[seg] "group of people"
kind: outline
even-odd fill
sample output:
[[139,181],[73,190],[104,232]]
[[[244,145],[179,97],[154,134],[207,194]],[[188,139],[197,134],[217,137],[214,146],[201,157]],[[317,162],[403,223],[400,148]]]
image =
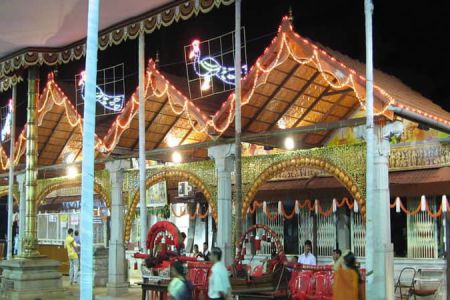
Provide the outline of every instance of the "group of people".
[[[217,300],[221,299],[226,300],[231,299],[231,288],[228,271],[223,262],[222,261],[222,250],[217,247],[212,247],[211,251],[208,251],[208,247],[207,243],[204,243],[203,253],[199,252],[198,245],[194,245],[194,252],[197,256],[195,257],[202,257],[204,260],[211,261],[212,265],[209,278],[208,279],[208,298],[212,300]],[[188,300],[192,299],[192,291],[193,287],[191,282],[186,277],[184,266],[181,261],[175,261],[171,267],[171,275],[172,279],[168,287],[168,292],[169,300]]]
[[196,243],[193,247],[193,251],[192,256],[198,259],[198,260],[209,261],[209,255],[210,253],[208,249],[208,243],[204,242],[206,243],[203,243],[203,248],[202,252],[199,251],[199,247]]
[[[362,299],[361,295],[360,286],[361,279],[359,270],[356,262],[356,258],[351,251],[346,251],[343,255],[341,249],[334,249],[332,255],[334,264],[333,269],[334,273],[333,292],[333,299],[338,300],[355,300]],[[305,265],[317,265],[316,257],[312,253],[312,242],[308,239],[304,245],[304,253],[300,257],[294,256],[291,261],[293,263],[297,263]]]
[[79,232],[69,227],[66,239],[65,238],[64,246],[67,251],[69,262],[69,275],[70,285],[77,284],[78,282],[78,276],[80,264],[79,262],[81,245],[80,239]]
[[[334,266],[333,299],[340,300],[355,300],[360,299],[360,292],[359,288],[361,280],[355,257],[353,253],[347,250],[343,255],[341,249],[333,249],[333,256]],[[192,255],[198,259],[212,262],[208,285],[208,295],[209,299],[231,299],[231,288],[228,271],[222,261],[222,252],[220,248],[214,247],[209,252],[207,243],[203,243],[203,252],[199,251],[198,245],[194,245]],[[172,279],[168,288],[169,300],[187,299],[192,299],[192,283],[186,278],[185,271],[182,263],[178,261],[171,266],[171,273]],[[312,242],[307,240],[304,245],[304,252],[299,256],[293,256],[291,262],[306,265],[317,265],[317,261],[312,251]]]

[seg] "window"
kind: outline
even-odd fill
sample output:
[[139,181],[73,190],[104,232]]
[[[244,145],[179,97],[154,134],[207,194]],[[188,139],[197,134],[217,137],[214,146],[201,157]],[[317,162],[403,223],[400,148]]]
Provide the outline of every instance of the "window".
[[[37,234],[39,244],[62,245],[64,242],[69,228],[80,231],[80,211],[76,211],[72,213],[63,212],[65,213],[38,213],[37,218]],[[99,245],[106,246],[107,242],[107,237],[106,233],[107,227],[107,222],[100,217],[94,217],[94,229],[93,233],[94,241],[94,245],[101,246]]]

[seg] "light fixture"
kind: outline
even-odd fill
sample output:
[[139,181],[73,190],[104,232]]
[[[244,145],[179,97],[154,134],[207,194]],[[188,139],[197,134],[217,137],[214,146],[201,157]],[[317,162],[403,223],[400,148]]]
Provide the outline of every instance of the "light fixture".
[[[120,112],[124,106],[125,94],[115,95],[111,95],[104,92],[100,86],[96,85],[96,101],[104,107],[109,110],[116,112]],[[81,95],[84,100],[85,94],[86,72],[82,70],[78,84],[81,90]]]
[[75,158],[75,154],[73,152],[69,152],[65,154],[65,159],[64,157],[65,163],[69,164],[74,162]]
[[182,161],[182,155],[177,151],[176,151],[172,153],[172,161],[175,163],[181,163]]
[[277,124],[280,129],[286,129],[286,122],[284,118],[282,118],[278,120]]
[[71,179],[75,178],[78,174],[78,170],[76,166],[70,166],[68,167],[67,168],[67,177],[71,178]]
[[177,139],[170,131],[166,136],[166,139],[165,137],[168,146],[170,147],[174,147],[178,145],[179,143],[178,137]]
[[[194,40],[191,45],[192,49],[189,54],[189,58],[193,61],[193,66],[194,70],[198,77],[210,80],[213,77],[215,77],[226,83],[224,84],[235,85],[235,68],[231,67],[223,66],[216,57],[209,56],[201,57],[200,42],[199,40]],[[242,65],[240,71],[243,75],[247,74],[247,65]],[[201,87],[203,89],[203,83]]]
[[291,137],[287,137],[284,142],[284,145],[287,150],[291,150],[295,148],[295,143],[293,138]]

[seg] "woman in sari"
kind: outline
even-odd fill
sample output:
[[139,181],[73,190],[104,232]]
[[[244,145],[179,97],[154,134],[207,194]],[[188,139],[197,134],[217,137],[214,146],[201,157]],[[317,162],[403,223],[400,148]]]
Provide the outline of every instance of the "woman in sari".
[[333,300],[359,300],[359,288],[360,278],[359,271],[356,265],[356,259],[353,253],[349,251],[337,261],[334,277],[333,290]]

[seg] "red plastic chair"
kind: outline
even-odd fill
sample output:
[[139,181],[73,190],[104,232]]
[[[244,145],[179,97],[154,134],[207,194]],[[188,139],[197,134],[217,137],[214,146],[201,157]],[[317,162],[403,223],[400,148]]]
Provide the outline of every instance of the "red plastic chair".
[[294,300],[303,300],[307,299],[306,296],[310,293],[311,283],[311,277],[312,279],[311,273],[307,272],[300,272],[298,276],[295,279],[294,283],[292,287],[295,290],[291,290],[292,298]]
[[202,298],[206,300],[208,299],[207,290],[208,292],[208,273],[209,273],[207,269],[198,269],[195,277],[194,284],[195,288],[194,289],[194,299],[201,299],[201,296],[203,296]]

